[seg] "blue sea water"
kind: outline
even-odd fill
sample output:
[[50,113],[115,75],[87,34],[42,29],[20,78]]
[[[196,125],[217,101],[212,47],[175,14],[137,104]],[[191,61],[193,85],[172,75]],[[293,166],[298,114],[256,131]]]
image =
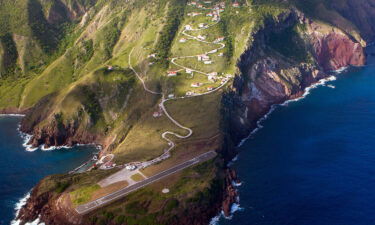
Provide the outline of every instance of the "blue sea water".
[[34,152],[27,152],[22,145],[23,141],[17,130],[21,118],[13,117],[4,117],[0,116],[0,224],[8,224],[14,219],[16,203],[22,198],[37,184],[39,180],[48,175],[67,172],[77,167],[90,159],[93,153],[97,151],[94,147],[85,146],[75,147],[71,149],[64,149],[49,151],[44,151],[38,150]]
[[262,123],[263,127],[241,147],[238,159],[233,166],[237,171],[243,183],[239,188],[241,210],[235,213],[231,220],[221,220],[220,225],[368,225],[375,224],[375,66],[368,66],[363,68],[357,68],[350,72],[339,75],[337,80],[329,83],[336,88],[324,86],[315,89],[303,100],[279,107]]
[[[233,166],[238,172],[243,184],[239,189],[242,210],[236,212],[231,220],[221,220],[220,225],[368,225],[375,224],[375,66],[367,66],[348,73],[339,75],[337,80],[329,83],[336,88],[323,86],[313,90],[309,96],[300,101],[291,103],[287,106],[278,107],[267,120],[262,123],[263,127],[242,146],[238,160]],[[0,117],[0,224],[8,224],[14,217],[14,205],[41,179],[46,175],[66,172],[87,161],[96,150],[92,147],[78,147],[60,150],[27,152],[22,146],[22,140],[18,133],[17,128],[20,119],[15,117]]]

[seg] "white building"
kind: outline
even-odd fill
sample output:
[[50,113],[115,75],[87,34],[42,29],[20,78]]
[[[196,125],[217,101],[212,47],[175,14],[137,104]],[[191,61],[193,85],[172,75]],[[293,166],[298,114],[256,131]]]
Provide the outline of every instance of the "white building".
[[181,43],[185,43],[187,40],[188,39],[182,38],[178,41]]
[[204,64],[209,65],[207,64],[212,64],[212,61],[204,61]]
[[191,87],[196,88],[202,86],[202,84],[200,83],[193,83],[192,82]]
[[201,23],[197,26],[199,26],[199,28],[204,28],[206,25],[207,24]]
[[215,41],[215,43],[223,41],[225,38],[226,37],[218,37]]
[[168,71],[167,74],[168,77],[173,77],[177,75],[177,71]]
[[134,171],[137,167],[134,165],[127,165],[125,168],[130,171]]
[[185,25],[185,30],[192,30],[192,26],[190,25]]
[[219,53],[218,56],[221,57],[223,56],[223,53]]
[[210,59],[208,55],[204,54],[202,55],[198,55],[197,57],[199,62],[200,61],[208,61]]
[[192,74],[193,71],[190,69],[186,68],[186,73],[191,74]]

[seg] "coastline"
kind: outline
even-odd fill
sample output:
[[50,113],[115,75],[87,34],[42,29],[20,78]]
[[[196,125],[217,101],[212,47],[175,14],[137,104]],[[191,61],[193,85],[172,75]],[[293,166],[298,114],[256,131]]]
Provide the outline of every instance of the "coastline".
[[[239,148],[243,146],[243,144],[259,131],[263,127],[262,123],[269,118],[270,115],[279,107],[288,106],[289,103],[300,101],[307,97],[311,92],[312,90],[317,88],[321,86],[325,86],[329,82],[335,81],[337,78],[336,76],[343,73],[347,71],[349,67],[343,67],[335,71],[332,71],[333,74],[325,78],[323,78],[316,82],[305,88],[300,96],[284,101],[283,103],[271,105],[270,110],[256,122],[256,127],[251,131],[247,137],[243,138],[240,142],[235,148]],[[219,225],[220,219],[223,218],[227,220],[231,220],[235,212],[246,210],[240,206],[240,197],[237,193],[236,202],[232,204],[231,208],[231,212],[230,216],[225,216],[224,212],[222,209],[217,216],[213,217],[209,223],[209,225]],[[230,167],[239,159],[239,152],[228,164],[227,166]],[[236,188],[236,192],[238,187],[242,186],[242,182],[238,183],[233,182],[232,186]]]
[[[257,122],[257,127],[252,130],[248,137],[244,138],[237,146],[237,148],[242,146],[244,142],[245,142],[250,138],[258,131],[263,127],[262,124],[272,113],[277,107],[282,106],[287,106],[289,103],[298,101],[303,99],[310,94],[311,90],[324,85],[328,82],[333,81],[337,78],[333,74],[330,77],[324,78],[304,89],[303,94],[299,97],[292,99],[286,101],[280,104],[276,104],[272,105],[270,110],[261,118]],[[232,218],[235,212],[244,210],[240,205],[240,196],[236,195],[236,202],[233,203],[230,208],[230,216],[225,216],[224,211],[221,209],[218,215],[212,218],[209,224],[211,225],[218,224],[221,218],[229,220]],[[16,205],[16,216],[20,210],[17,208],[21,208],[27,201],[27,195],[20,199],[20,200]],[[238,160],[239,156],[238,154],[228,163],[228,167],[231,167],[234,163],[234,162]],[[71,148],[75,146],[70,147],[66,146],[53,146],[48,149],[54,149]],[[237,188],[243,183],[232,183],[232,185],[237,192]],[[86,165],[91,159],[85,163],[70,172],[76,171],[76,170]],[[37,220],[30,224],[38,224],[39,222]],[[29,134],[27,137],[31,138]],[[13,224],[18,224],[20,223],[11,223]],[[101,146],[99,145],[93,145],[96,146]],[[78,146],[82,144],[77,144]]]
[[[25,132],[20,131],[20,123],[17,128],[17,130],[19,135],[22,139],[22,146],[26,152],[33,152],[39,149],[42,151],[50,151],[64,149],[69,149],[73,148],[77,146],[91,146],[97,149],[99,151],[93,154],[97,154],[101,151],[102,147],[103,146],[96,144],[93,143],[89,144],[77,144],[73,146],[52,146],[48,148],[47,149],[44,145],[34,148],[30,145],[27,144],[32,137],[32,135],[24,133]],[[31,193],[32,189],[31,189],[22,197],[19,200],[14,206],[14,218],[11,222],[10,224],[13,225],[18,225],[23,221],[15,219],[18,217],[18,216],[23,206],[25,206],[28,200],[31,196]],[[88,160],[81,165],[76,168],[74,168],[68,173],[72,173],[76,172],[83,167],[87,165],[91,162],[93,158],[91,156]],[[0,118],[3,117],[25,117],[25,114],[15,114],[9,113],[11,114],[0,114]],[[32,225],[43,224],[45,223],[40,223],[39,219],[36,219],[36,220],[30,223],[26,223],[26,225]]]

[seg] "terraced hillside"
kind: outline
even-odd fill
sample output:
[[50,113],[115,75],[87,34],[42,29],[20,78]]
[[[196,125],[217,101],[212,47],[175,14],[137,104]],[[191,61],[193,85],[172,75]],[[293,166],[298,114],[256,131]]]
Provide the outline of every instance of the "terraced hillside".
[[[272,105],[300,96],[306,87],[328,76],[327,72],[351,65],[361,66],[365,63],[364,47],[374,36],[374,24],[363,25],[360,11],[369,17],[375,16],[373,0],[355,5],[358,11],[348,12],[348,8],[355,0],[308,1],[246,0],[237,1],[135,0],[120,1],[116,0],[19,0],[14,3],[4,0],[0,10],[1,21],[0,40],[0,110],[6,113],[26,113],[20,130],[32,135],[26,150],[46,149],[56,146],[96,143],[102,147],[98,160],[89,162],[88,171],[77,170],[69,174],[48,176],[34,188],[32,196],[17,218],[23,221],[33,221],[39,217],[48,224],[205,224],[221,210],[229,216],[231,204],[237,201],[233,182],[237,181],[234,172],[226,166],[235,153],[235,145],[255,127],[257,120],[267,112]],[[138,184],[185,163],[198,158],[208,152],[216,152],[215,157],[167,176],[128,194],[123,198],[117,198],[88,213],[82,213],[76,208],[91,203],[100,204],[100,200],[107,196]],[[22,10],[23,19],[13,19],[18,10]]]

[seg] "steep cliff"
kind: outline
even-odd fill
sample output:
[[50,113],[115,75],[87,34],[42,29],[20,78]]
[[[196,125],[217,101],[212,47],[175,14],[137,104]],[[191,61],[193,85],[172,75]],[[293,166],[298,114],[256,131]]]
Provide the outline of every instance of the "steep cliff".
[[[234,81],[221,92],[197,98],[183,98],[168,105],[171,114],[194,129],[194,136],[187,141],[178,141],[178,151],[173,152],[175,162],[197,151],[218,151],[220,157],[163,182],[161,186],[154,184],[128,196],[125,201],[117,201],[95,212],[82,216],[73,214],[73,202],[65,197],[73,192],[97,183],[99,177],[86,182],[89,177],[96,177],[99,170],[80,175],[69,175],[67,185],[57,177],[45,179],[35,189],[18,217],[24,221],[30,221],[40,216],[48,224],[207,224],[210,218],[222,210],[227,217],[230,213],[231,207],[237,200],[237,192],[233,183],[239,181],[235,174],[225,166],[235,153],[235,146],[255,128],[258,120],[268,112],[273,105],[301,96],[305,88],[329,76],[332,71],[349,66],[361,66],[365,64],[364,48],[369,37],[365,36],[354,26],[336,25],[329,20],[318,20],[307,12],[300,12],[301,6],[280,7],[276,4],[271,6],[255,5],[240,9],[234,6],[227,9],[219,28],[213,36],[224,35],[226,50],[216,60],[222,63],[210,68],[236,74]],[[135,161],[148,160],[161,154],[166,147],[165,141],[160,138],[162,130],[168,129],[177,132],[183,132],[163,117],[157,119],[150,116],[159,110],[160,95],[153,96],[143,90],[145,84],[153,92],[163,91],[164,95],[173,93],[186,95],[186,81],[158,76],[175,67],[164,62],[172,54],[187,54],[203,48],[211,52],[213,47],[201,45],[184,47],[178,46],[175,35],[180,35],[182,17],[184,8],[176,0],[167,4],[155,1],[151,8],[156,13],[149,13],[150,9],[138,2],[123,10],[114,3],[106,5],[91,15],[84,15],[79,26],[83,29],[76,38],[75,45],[30,84],[22,105],[32,108],[23,121],[21,129],[34,135],[30,143],[34,146],[70,145],[93,142],[105,145],[102,154],[113,153],[118,164]],[[70,80],[47,90],[35,91],[46,87],[50,88],[48,81],[66,78]],[[163,196],[158,189],[166,183],[175,191],[172,195]],[[164,58],[152,61],[152,53],[161,49]],[[83,15],[77,6],[64,16]],[[134,81],[136,75],[146,78],[146,83]],[[134,68],[139,74],[133,74],[131,63],[136,61]],[[65,69],[62,73],[61,61],[65,61]],[[49,186],[44,191],[40,191],[40,186]],[[84,57],[87,52],[93,53],[88,58]],[[56,71],[58,79],[50,75]],[[137,52],[132,55],[134,45]],[[168,20],[160,19],[166,15]]]
[[246,136],[256,126],[256,122],[269,111],[272,105],[282,103],[287,100],[299,97],[303,94],[305,88],[328,76],[334,71],[344,67],[365,65],[366,59],[363,41],[358,42],[341,30],[337,28],[310,19],[298,11],[291,11],[286,14],[280,15],[277,21],[268,21],[267,25],[257,33],[253,45],[244,52],[238,64],[241,72],[234,84],[236,94],[234,111],[236,116],[232,121],[232,127],[237,141]]

